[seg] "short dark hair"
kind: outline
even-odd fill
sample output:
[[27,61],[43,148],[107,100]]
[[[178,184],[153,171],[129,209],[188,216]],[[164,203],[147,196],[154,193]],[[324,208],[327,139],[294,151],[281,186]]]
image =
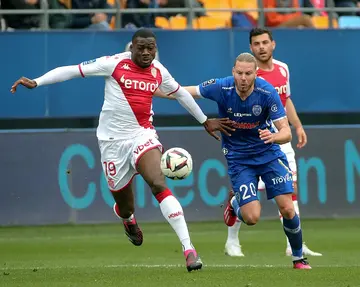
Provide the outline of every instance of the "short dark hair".
[[132,42],[138,37],[146,38],[150,38],[151,37],[156,39],[156,37],[152,30],[144,28],[137,30],[132,37]]
[[252,39],[253,37],[265,34],[268,34],[271,41],[273,41],[273,38],[272,33],[269,29],[263,28],[254,28],[250,31],[249,36],[249,40],[250,44],[252,43]]

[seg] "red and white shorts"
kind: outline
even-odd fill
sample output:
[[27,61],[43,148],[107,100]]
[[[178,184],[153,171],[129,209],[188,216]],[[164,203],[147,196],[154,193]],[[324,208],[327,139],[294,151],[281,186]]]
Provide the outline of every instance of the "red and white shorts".
[[124,140],[115,140],[109,141],[99,140],[98,142],[100,150],[103,170],[110,190],[121,190],[131,183],[132,178],[137,174],[137,164],[142,156],[148,151],[157,147],[161,152],[163,149],[162,145],[159,141],[155,130],[147,129],[140,135],[135,138]]
[[[285,144],[280,145],[281,150],[284,152],[287,158],[287,160],[289,164],[290,169],[292,172],[292,174],[293,182],[297,182],[297,167],[295,157],[295,152],[290,142]],[[265,190],[265,185],[261,178],[259,179],[258,190]]]

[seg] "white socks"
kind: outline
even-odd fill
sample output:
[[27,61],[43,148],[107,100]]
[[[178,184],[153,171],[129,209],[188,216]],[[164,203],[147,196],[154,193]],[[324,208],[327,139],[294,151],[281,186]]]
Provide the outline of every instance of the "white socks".
[[176,233],[183,247],[183,251],[191,249],[195,249],[191,243],[187,225],[184,217],[183,210],[178,200],[172,195],[167,195],[160,203],[160,208],[163,215],[172,227]]
[[241,222],[240,220],[236,220],[235,224],[233,226],[229,227],[228,228],[228,232],[227,243],[239,243],[239,229],[240,231]]

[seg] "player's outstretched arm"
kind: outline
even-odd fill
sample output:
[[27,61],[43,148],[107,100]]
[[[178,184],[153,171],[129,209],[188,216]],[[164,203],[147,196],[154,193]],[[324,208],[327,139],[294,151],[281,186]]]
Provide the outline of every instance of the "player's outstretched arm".
[[[192,95],[194,99],[200,99],[201,97],[197,92],[197,87],[195,86],[184,86],[186,87],[182,87],[186,90]],[[161,98],[173,100],[176,100],[176,97],[173,95],[167,95],[162,92],[158,89],[157,89],[154,94],[154,96]]]
[[174,94],[175,97],[183,107],[201,123],[204,127],[207,132],[216,139],[220,141],[220,137],[214,132],[219,131],[227,136],[231,136],[230,131],[234,131],[234,128],[232,126],[233,122],[227,118],[212,119],[208,119],[204,114],[193,98],[187,90],[180,86],[179,88]]
[[29,89],[32,89],[42,85],[46,85],[61,82],[75,78],[80,77],[81,75],[80,71],[77,65],[72,66],[65,66],[56,68],[48,72],[42,76],[38,78],[32,80],[25,77],[22,77],[13,84],[11,88],[11,93],[15,93],[18,86],[20,85],[24,86]]
[[300,148],[304,147],[307,143],[307,136],[304,130],[301,122],[299,118],[294,105],[290,97],[289,97],[286,102],[286,110],[288,119],[291,125],[294,126],[298,138],[298,142],[297,147]]
[[[263,139],[265,138],[265,143],[271,143],[284,144],[289,142],[293,139],[292,138],[291,130],[288,121],[289,120],[285,117],[274,121],[274,124],[278,131],[278,133],[272,133],[268,130],[264,130],[260,132],[260,138]],[[270,135],[264,131],[268,131],[271,135]]]

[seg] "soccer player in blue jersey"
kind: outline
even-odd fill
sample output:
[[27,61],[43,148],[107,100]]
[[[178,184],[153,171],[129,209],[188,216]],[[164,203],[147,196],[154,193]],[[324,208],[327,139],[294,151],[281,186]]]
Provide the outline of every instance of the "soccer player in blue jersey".
[[[228,172],[234,192],[230,197],[224,213],[224,218],[226,225],[230,226],[234,225],[237,218],[248,225],[254,225],[259,221],[261,208],[257,195],[257,188],[260,175],[266,186],[267,199],[274,199],[283,217],[283,227],[292,249],[292,260],[294,269],[311,269],[310,265],[303,256],[302,247],[302,232],[299,218],[294,209],[292,198],[293,187],[292,174],[285,155],[278,145],[290,142],[292,137],[286,114],[278,94],[273,86],[261,78],[256,78],[257,61],[250,53],[244,53],[237,56],[232,72],[233,76],[219,79],[211,79],[199,85],[185,88],[196,98],[205,98],[217,102],[220,117],[227,117],[234,122],[235,130],[230,137],[222,133],[222,149],[228,164]],[[278,130],[276,134],[272,127],[272,122]]]

